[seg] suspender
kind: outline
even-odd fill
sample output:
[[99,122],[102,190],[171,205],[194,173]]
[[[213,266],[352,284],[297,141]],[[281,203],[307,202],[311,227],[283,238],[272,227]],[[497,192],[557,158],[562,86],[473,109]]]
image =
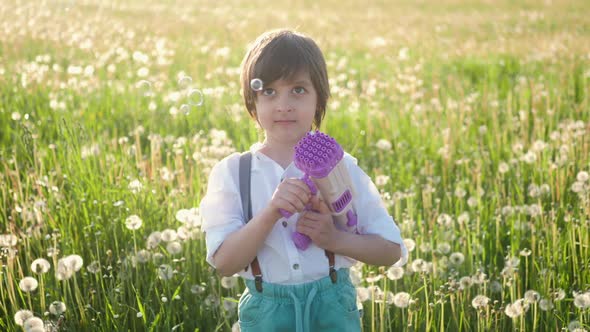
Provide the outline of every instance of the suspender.
[[[248,151],[241,154],[239,161],[239,183],[242,207],[245,220],[245,223],[249,222],[252,218],[251,191],[251,169],[252,153]],[[255,285],[258,292],[262,292],[262,275],[259,263],[256,256],[250,265],[255,280]],[[329,262],[329,273],[332,283],[336,283],[337,279],[337,274],[335,268],[335,257],[333,252],[325,250],[325,254]]]

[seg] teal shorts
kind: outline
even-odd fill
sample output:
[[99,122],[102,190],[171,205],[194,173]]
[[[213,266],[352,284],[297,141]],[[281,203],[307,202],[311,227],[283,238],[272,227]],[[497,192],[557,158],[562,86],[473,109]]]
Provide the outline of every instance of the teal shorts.
[[329,276],[312,282],[294,285],[283,285],[267,283],[262,284],[263,289],[262,293],[257,291],[253,280],[246,280],[246,289],[240,299],[238,308],[239,324],[241,332],[260,331],[293,331],[298,332],[333,331],[356,332],[361,331],[361,322],[356,300],[356,290],[350,280],[348,269],[339,269],[337,273],[337,282],[333,284]]

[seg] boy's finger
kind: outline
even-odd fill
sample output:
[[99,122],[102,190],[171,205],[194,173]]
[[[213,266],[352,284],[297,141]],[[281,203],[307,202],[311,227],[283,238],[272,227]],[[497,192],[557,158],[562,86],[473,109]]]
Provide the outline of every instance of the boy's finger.
[[325,214],[326,213],[331,213],[331,211],[327,204],[326,203],[323,199],[318,198],[318,208],[317,210],[321,213]]

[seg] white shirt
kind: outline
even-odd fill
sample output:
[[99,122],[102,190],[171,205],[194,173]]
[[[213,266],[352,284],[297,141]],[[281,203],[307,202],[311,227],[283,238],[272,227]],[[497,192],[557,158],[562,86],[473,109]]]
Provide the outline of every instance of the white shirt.
[[[291,239],[299,214],[295,213],[289,218],[282,218],[277,221],[257,255],[264,281],[279,284],[298,284],[316,280],[328,276],[329,266],[324,250],[312,244],[305,250],[298,250]],[[245,225],[241,202],[238,177],[240,153],[233,153],[216,164],[211,171],[206,194],[200,204],[200,213],[203,219],[202,230],[206,233],[207,261],[214,267],[213,255],[228,235]],[[384,206],[380,194],[368,175],[359,168],[355,158],[345,152],[343,157],[351,178],[356,196],[353,199],[353,205],[358,217],[358,229],[360,234],[377,234],[385,239],[400,245],[402,250],[402,257],[397,264],[404,264],[407,260],[407,250],[404,244],[398,227]],[[252,153],[251,188],[252,216],[257,216],[270,201],[275,190],[282,179],[294,177],[301,178],[304,174],[292,162],[285,170],[273,160],[259,151],[260,144],[255,144],[249,149]],[[335,268],[349,267],[356,263],[355,259],[335,254]],[[247,271],[241,270],[240,276],[249,279],[254,279],[250,267]]]

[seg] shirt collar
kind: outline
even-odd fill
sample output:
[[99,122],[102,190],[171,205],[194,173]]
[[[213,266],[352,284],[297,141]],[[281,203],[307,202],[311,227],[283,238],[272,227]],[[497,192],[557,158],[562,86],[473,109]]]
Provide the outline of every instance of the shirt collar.
[[[270,165],[273,167],[279,167],[277,163],[269,157],[260,151],[263,145],[259,142],[252,144],[249,150],[253,154],[252,166],[252,170],[267,170]],[[284,170],[283,174],[286,176],[300,176],[304,173],[296,167],[294,163],[292,163]]]

